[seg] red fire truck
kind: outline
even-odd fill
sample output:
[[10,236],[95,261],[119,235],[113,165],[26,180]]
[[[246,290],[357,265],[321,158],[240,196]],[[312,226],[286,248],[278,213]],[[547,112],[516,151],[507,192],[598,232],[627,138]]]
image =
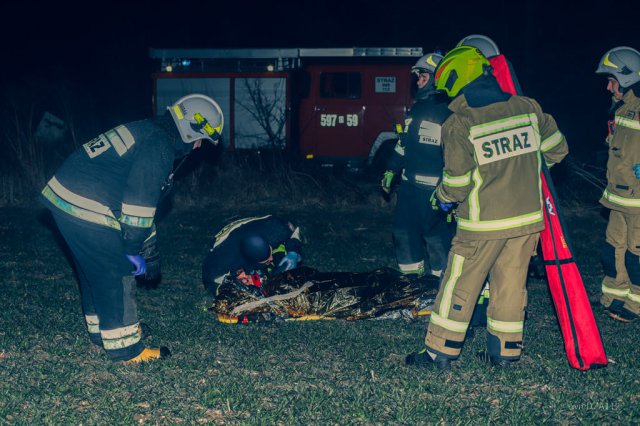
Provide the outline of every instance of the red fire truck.
[[414,91],[409,67],[422,55],[422,48],[293,48],[289,49],[150,49],[150,58],[159,61],[159,70],[152,75],[154,83],[153,105],[155,113],[162,113],[168,105],[183,95],[195,92],[209,95],[221,105],[226,121],[223,132],[224,145],[231,149],[292,149],[306,159],[316,161],[323,165],[343,164],[359,170],[368,165],[376,168],[389,156],[397,139],[396,124],[403,123],[406,110],[411,104]]

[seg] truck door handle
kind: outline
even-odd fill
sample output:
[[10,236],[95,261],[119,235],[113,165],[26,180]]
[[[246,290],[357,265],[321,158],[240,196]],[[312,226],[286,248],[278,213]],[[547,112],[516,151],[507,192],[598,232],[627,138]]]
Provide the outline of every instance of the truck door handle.
[[325,111],[326,109],[326,107],[321,107],[315,106],[314,109],[314,111]]

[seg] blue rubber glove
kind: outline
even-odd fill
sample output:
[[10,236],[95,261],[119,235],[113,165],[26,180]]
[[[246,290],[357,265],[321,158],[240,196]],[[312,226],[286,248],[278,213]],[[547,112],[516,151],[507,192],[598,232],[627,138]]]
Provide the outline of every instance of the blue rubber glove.
[[441,211],[442,210],[444,212],[448,212],[452,210],[454,206],[454,203],[445,203],[439,200],[438,201],[438,205]]
[[278,267],[283,266],[284,266],[286,272],[287,271],[296,268],[301,259],[301,257],[298,253],[294,252],[288,252],[283,259],[279,262]]
[[144,259],[141,255],[126,255],[127,259],[134,265],[136,269],[132,271],[132,275],[137,276],[144,275],[146,272],[146,263]]
[[445,203],[439,200],[436,196],[434,191],[431,196],[430,199],[431,206],[433,210],[441,210],[444,212],[448,212],[453,209],[455,203]]
[[640,163],[636,163],[632,168],[634,172],[636,178],[639,179],[640,179]]

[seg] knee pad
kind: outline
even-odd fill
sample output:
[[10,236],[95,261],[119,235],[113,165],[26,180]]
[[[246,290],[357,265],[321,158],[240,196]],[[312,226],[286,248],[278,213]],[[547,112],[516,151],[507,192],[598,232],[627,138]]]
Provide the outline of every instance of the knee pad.
[[605,275],[614,278],[618,275],[617,274],[615,263],[615,248],[610,244],[605,242],[605,243],[601,248],[601,258],[603,269]]
[[[629,251],[625,251],[625,266],[627,270],[628,275],[632,284],[636,285],[640,285],[640,257],[634,254]],[[615,275],[612,276],[615,277]]]

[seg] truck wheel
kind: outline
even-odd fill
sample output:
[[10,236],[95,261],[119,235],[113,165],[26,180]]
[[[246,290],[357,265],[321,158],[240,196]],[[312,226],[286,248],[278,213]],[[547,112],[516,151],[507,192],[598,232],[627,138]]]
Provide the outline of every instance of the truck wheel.
[[368,168],[368,174],[374,177],[378,177],[382,175],[387,168],[390,159],[395,147],[396,140],[387,140],[381,144],[376,153],[371,163]]

